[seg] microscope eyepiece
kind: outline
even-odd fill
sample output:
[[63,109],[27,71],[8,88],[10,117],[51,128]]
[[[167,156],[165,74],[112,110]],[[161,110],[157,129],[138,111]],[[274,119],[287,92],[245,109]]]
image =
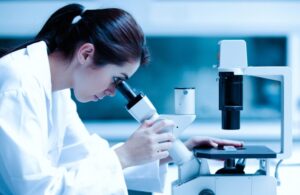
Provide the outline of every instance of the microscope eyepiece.
[[115,83],[116,87],[120,92],[128,101],[132,101],[137,96],[130,86],[123,80],[121,79],[115,79]]
[[141,93],[137,95],[132,89],[124,80],[120,79],[115,79],[115,85],[118,91],[128,100],[128,104],[126,106],[127,109],[129,109],[133,106],[139,101],[143,98],[143,94]]
[[232,130],[236,130],[240,128],[240,112],[243,108],[243,77],[240,75],[234,75],[233,72],[219,72],[219,108],[222,112],[222,127],[223,129]]

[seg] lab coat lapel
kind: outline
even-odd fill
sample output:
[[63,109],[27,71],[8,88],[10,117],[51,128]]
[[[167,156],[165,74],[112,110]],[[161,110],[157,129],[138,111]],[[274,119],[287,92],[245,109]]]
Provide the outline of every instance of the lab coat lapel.
[[33,69],[35,75],[39,81],[43,86],[47,97],[49,99],[51,99],[52,86],[51,85],[51,77],[50,68],[47,51],[47,47],[45,42],[41,41],[27,46],[27,51],[30,59],[32,63],[32,71]]
[[[53,146],[57,145],[54,143],[56,139],[55,139],[58,135],[57,136],[57,131],[55,131],[53,126],[52,105],[52,94],[51,75],[50,68],[47,51],[47,46],[45,42],[41,41],[27,46],[27,52],[29,56],[31,63],[30,63],[32,67],[31,68],[35,77],[37,78],[39,82],[42,86],[44,90],[46,98],[46,104],[48,116],[48,144],[49,156],[53,156],[50,151],[54,150]],[[55,162],[55,158],[51,160],[54,160],[54,161],[51,162]]]

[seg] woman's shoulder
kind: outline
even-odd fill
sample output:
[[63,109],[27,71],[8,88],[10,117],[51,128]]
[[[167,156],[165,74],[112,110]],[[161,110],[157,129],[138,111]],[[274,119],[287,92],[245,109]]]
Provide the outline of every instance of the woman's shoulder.
[[30,75],[30,69],[28,65],[30,62],[29,58],[26,54],[25,56],[26,49],[21,49],[9,54],[5,56],[0,59],[0,91],[14,90],[17,89],[22,86],[22,83],[24,79],[29,77]]

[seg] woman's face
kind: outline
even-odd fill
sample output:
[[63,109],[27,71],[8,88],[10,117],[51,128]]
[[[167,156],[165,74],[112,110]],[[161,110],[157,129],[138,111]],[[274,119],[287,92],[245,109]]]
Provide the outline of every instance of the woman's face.
[[117,78],[123,79],[125,80],[131,77],[137,70],[139,66],[139,62],[134,62],[130,63],[127,63],[121,66],[119,66],[112,64],[108,64],[103,66],[97,67],[93,65],[83,66],[77,69],[74,74],[73,81],[73,86],[74,94],[77,100],[81,102],[97,101],[102,99],[106,96],[114,96],[115,94],[116,88],[114,83],[114,79]]

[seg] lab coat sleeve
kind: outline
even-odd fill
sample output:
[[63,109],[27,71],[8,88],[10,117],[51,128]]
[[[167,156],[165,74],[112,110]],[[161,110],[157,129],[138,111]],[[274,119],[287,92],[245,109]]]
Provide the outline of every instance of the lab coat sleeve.
[[44,104],[45,99],[36,93],[19,90],[17,91],[0,92],[0,138],[1,142],[0,157],[0,174],[4,183],[0,184],[3,188],[10,190],[4,194],[127,194],[127,191],[124,180],[122,170],[116,155],[111,150],[105,141],[96,136],[89,136],[85,137],[85,147],[84,158],[80,158],[61,165],[51,161],[48,157],[48,149],[47,143],[48,137],[47,130],[46,114],[41,112],[41,108]]
[[[141,165],[131,167],[124,169],[124,173],[126,184],[128,189],[133,190],[148,192],[163,192],[165,187],[166,176],[168,168],[168,164],[166,164],[160,165],[159,161],[154,161],[149,163]],[[120,143],[115,145],[114,144],[113,148],[118,148],[124,143]]]
[[151,192],[163,192],[165,185],[166,176],[167,172],[168,165],[167,164],[161,165],[159,165],[159,161],[153,161],[155,162],[148,163],[143,165],[126,168],[124,171],[125,178],[126,184],[128,189],[140,191]]

